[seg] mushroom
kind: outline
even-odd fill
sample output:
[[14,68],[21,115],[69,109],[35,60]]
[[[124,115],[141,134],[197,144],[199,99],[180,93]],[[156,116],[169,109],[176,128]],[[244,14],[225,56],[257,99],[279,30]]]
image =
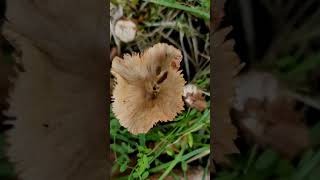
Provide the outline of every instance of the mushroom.
[[180,64],[182,57],[181,52],[169,44],[159,43],[148,49],[142,54],[133,53],[132,55],[125,54],[123,58],[117,57],[113,58],[111,72],[115,77],[116,84],[113,93],[113,97],[112,109],[115,115],[119,120],[120,124],[125,127],[133,134],[145,133],[149,131],[156,123],[160,121],[164,122],[173,120],[177,114],[184,110],[183,93],[183,89],[185,82],[183,76],[179,70]]
[[126,43],[130,42],[134,40],[136,35],[136,24],[133,22],[129,20],[118,20],[115,25],[115,34],[121,41]]

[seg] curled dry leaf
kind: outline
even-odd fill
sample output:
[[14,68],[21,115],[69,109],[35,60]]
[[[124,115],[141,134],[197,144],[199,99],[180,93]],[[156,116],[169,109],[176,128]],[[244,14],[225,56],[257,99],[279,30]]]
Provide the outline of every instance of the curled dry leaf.
[[176,115],[182,111],[184,103],[182,98],[185,81],[179,69],[182,56],[180,51],[172,46],[163,43],[159,43],[145,51],[142,55],[134,53],[133,55],[126,54],[123,59],[118,57],[113,58],[111,71],[116,79],[116,84],[114,88],[113,95],[114,102],[112,104],[112,108],[121,125],[127,128],[129,132],[135,134],[148,132],[152,127],[155,124],[160,121],[169,121],[174,119]]
[[137,29],[136,28],[136,24],[133,22],[129,20],[118,20],[115,25],[115,35],[123,42],[127,43],[133,41],[135,38]]
[[189,84],[184,87],[184,98],[187,105],[200,111],[202,111],[206,109],[207,108],[207,104],[205,100],[205,98],[203,94],[203,91],[199,89],[196,85],[190,84]]
[[234,93],[234,89],[233,85],[234,81],[234,72],[237,70],[240,63],[237,54],[233,51],[234,40],[225,40],[227,36],[232,29],[231,27],[227,27],[218,31],[213,34],[213,42],[211,54],[213,58],[213,74],[212,72],[213,80],[213,94],[212,98],[213,108],[213,116],[214,120],[213,129],[213,140],[214,138],[212,153],[213,151],[213,159],[218,163],[227,163],[229,162],[225,155],[239,152],[233,141],[237,136],[237,132],[236,128],[232,125],[230,117],[231,101],[233,97]]

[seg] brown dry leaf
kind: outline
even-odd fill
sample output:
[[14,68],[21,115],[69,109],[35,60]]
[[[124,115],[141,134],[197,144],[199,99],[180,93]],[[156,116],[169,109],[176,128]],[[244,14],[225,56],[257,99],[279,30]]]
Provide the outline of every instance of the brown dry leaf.
[[213,103],[213,132],[213,145],[212,149],[213,155],[213,159],[218,163],[227,163],[229,162],[225,155],[239,152],[233,141],[237,136],[237,132],[236,128],[232,125],[229,114],[231,106],[231,101],[233,97],[234,93],[234,74],[237,69],[239,65],[239,59],[237,55],[233,50],[234,40],[225,40],[227,35],[229,34],[233,27],[228,27],[218,31],[214,33],[212,39],[213,43],[211,52],[211,56],[213,60],[212,73],[213,94],[211,102]]
[[113,59],[111,72],[115,75],[116,83],[113,93],[114,102],[112,104],[112,108],[121,125],[129,129],[127,130],[134,134],[145,133],[149,131],[158,121],[169,121],[174,119],[176,115],[182,111],[184,103],[182,98],[183,94],[183,88],[185,81],[180,71],[178,71],[182,57],[181,52],[172,46],[163,43],[159,43],[148,49],[141,55],[137,54],[130,55],[126,54],[123,59],[117,57]]
[[93,179],[106,180],[108,166],[106,156],[107,149],[106,124],[105,84],[100,82],[106,82],[105,73],[107,57],[105,51],[107,47],[106,20],[107,12],[104,1],[65,0],[43,0],[27,1],[9,0],[7,4],[7,11],[6,16],[8,20],[4,26],[4,35],[21,53],[21,61],[24,66],[25,72],[19,72],[14,82],[14,89],[11,93],[9,101],[10,105],[9,115],[17,117],[17,121],[13,122],[14,128],[7,133],[7,140],[9,144],[7,151],[10,161],[14,164],[20,180],[68,180],[72,179],[83,180]]
[[201,90],[196,86],[192,84],[189,84],[184,87],[184,98],[187,105],[200,111],[202,111],[206,109],[207,107],[207,103],[206,103],[204,95],[202,90]]

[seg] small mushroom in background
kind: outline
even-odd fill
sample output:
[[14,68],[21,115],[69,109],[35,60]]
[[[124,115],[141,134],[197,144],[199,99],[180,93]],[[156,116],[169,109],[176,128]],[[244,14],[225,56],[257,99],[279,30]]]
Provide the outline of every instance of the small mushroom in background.
[[202,111],[206,109],[207,108],[207,104],[205,100],[204,93],[203,91],[199,89],[196,85],[190,84],[189,84],[184,87],[184,99],[187,105],[200,111]]
[[133,41],[135,39],[136,35],[137,28],[135,23],[129,20],[118,20],[115,25],[115,35],[123,42],[127,43]]

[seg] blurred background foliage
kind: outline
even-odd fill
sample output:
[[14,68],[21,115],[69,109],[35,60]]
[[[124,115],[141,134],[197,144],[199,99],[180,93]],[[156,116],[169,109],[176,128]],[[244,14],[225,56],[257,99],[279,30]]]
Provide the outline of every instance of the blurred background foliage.
[[[319,143],[320,133],[320,123],[319,119],[320,111],[319,87],[320,83],[319,69],[320,63],[320,3],[316,0],[301,1],[295,0],[251,0],[245,1],[227,0],[225,6],[224,26],[232,24],[234,29],[231,35],[236,41],[235,49],[246,66],[238,76],[250,76],[249,72],[256,71],[271,74],[275,81],[280,82],[280,92],[295,101],[288,103],[280,103],[271,105],[264,102],[260,105],[253,103],[246,110],[233,116],[233,120],[239,130],[239,137],[236,142],[241,154],[230,155],[231,164],[218,166],[214,179],[221,180],[270,180],[292,180],[319,179],[320,155]],[[262,119],[273,117],[271,127],[281,124],[277,128],[279,140],[271,131],[266,124],[266,134],[261,137],[252,140],[252,127],[259,128]],[[300,136],[306,136],[310,141],[306,147],[301,148],[299,152],[293,157],[288,158],[283,152],[290,152],[296,149],[289,145],[291,139],[286,141],[290,131],[298,137],[291,137],[296,140]],[[302,115],[302,121],[299,120],[300,128],[308,134],[301,135],[295,120]],[[274,138],[272,143],[267,146],[263,140],[267,138],[267,134]],[[246,124],[245,120],[251,118],[251,129],[243,128]],[[297,146],[304,146],[305,142],[296,141]],[[259,119],[261,111],[265,112],[263,118]],[[251,90],[259,87],[252,83]],[[266,81],[265,89],[270,89],[268,82]],[[274,109],[268,115],[268,108]],[[250,114],[245,119],[241,116]],[[255,79],[250,77],[245,80]],[[264,79],[257,80],[264,82]]]

